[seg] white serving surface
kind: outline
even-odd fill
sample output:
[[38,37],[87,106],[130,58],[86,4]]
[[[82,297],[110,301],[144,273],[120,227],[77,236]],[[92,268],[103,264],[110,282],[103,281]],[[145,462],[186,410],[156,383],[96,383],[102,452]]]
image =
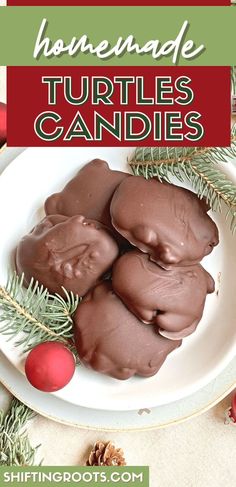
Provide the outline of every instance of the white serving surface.
[[[231,234],[224,215],[212,214],[220,230],[220,244],[211,255],[204,259],[203,264],[216,280],[216,293],[208,297],[203,318],[196,332],[191,336],[185,339],[182,347],[170,355],[158,374],[154,378],[146,379],[135,377],[127,381],[118,381],[83,368],[78,366],[75,376],[69,385],[55,394],[56,397],[82,407],[122,411],[159,406],[177,401],[194,393],[216,378],[235,356],[236,346],[236,315],[235,298],[236,276],[235,239]],[[1,235],[0,272],[0,283],[6,282],[8,270],[12,267],[12,256],[18,241],[43,215],[43,203],[46,197],[55,191],[60,190],[69,179],[87,162],[97,156],[107,160],[111,168],[128,171],[127,159],[134,149],[120,148],[31,148],[20,154],[7,168],[0,177],[0,213]],[[14,342],[8,342],[2,335],[0,343],[3,352],[18,370],[23,371],[23,362],[20,350],[14,347]],[[233,176],[236,171],[230,166]]]

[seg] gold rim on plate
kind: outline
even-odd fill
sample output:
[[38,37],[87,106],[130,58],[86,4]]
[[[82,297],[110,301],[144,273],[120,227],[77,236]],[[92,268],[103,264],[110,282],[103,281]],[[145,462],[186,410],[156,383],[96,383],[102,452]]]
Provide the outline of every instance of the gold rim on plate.
[[76,427],[81,429],[94,431],[113,432],[121,432],[119,431],[127,432],[125,431],[131,432],[156,430],[183,423],[184,422],[195,417],[199,416],[218,404],[236,388],[236,380],[228,387],[226,391],[205,406],[197,410],[193,413],[187,416],[158,425],[154,425],[149,427],[145,426],[140,428],[136,427],[132,428],[128,427],[123,429],[121,428],[107,428],[81,424],[77,423],[72,423],[68,421],[60,419],[54,416],[49,415],[32,405],[27,401],[21,398],[18,393],[15,393],[14,389],[7,384],[5,380],[1,378],[0,381],[5,388],[15,397],[22,402],[28,407],[37,413],[46,418],[53,421],[67,426]]

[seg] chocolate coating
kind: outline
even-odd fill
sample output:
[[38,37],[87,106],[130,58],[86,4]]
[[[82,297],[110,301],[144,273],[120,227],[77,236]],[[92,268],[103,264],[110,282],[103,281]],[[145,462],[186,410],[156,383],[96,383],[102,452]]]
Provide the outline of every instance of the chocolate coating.
[[118,379],[122,380],[127,379],[136,374],[145,377],[149,377],[155,375],[165,360],[168,354],[180,345],[182,341],[171,341],[155,333],[154,327],[142,324],[124,305],[113,291],[110,282],[105,282],[95,287],[84,299],[76,311],[74,318],[74,323],[75,341],[80,359],[85,366]]
[[149,256],[138,251],[128,252],[118,259],[113,267],[112,284],[115,291],[130,310],[141,320],[145,323],[154,324],[158,327],[158,331],[163,335],[172,339],[181,339],[190,334],[196,329],[197,325],[201,319],[203,313],[206,295],[213,292],[215,287],[213,278],[210,275],[200,264],[186,267],[177,267],[167,271],[149,260]]
[[200,201],[195,194],[185,189],[166,183],[161,183],[155,179],[146,180],[142,177],[134,176],[123,181],[115,192],[111,204],[111,212],[112,222],[117,231],[131,243],[144,252],[149,253],[152,260],[167,269],[174,265],[190,265],[200,262],[203,257],[209,254],[219,241],[217,228],[215,224],[207,214],[207,207],[204,201]]
[[20,242],[16,251],[16,263],[17,273],[25,273],[25,281],[28,285],[32,277],[48,288],[51,293],[58,293],[63,295],[62,286],[68,290],[82,296],[86,293],[111,266],[118,255],[118,247],[115,241],[106,228],[98,222],[86,219],[82,216],[77,216],[69,218],[61,215],[55,215],[46,218],[34,228],[30,234],[25,236]]
[[130,175],[123,172],[110,170],[107,162],[99,159],[95,159],[83,167],[78,173],[65,187],[60,193],[54,194],[47,199],[45,203],[45,210],[47,215],[58,214],[69,216],[81,214],[87,218],[96,220],[113,230],[110,215],[110,203],[115,190],[120,183]]

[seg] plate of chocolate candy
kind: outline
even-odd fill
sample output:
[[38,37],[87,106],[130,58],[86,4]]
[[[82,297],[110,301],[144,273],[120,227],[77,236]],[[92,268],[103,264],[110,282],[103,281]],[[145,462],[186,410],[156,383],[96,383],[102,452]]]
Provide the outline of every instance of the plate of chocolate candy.
[[[216,377],[230,363],[236,352],[236,319],[235,296],[236,274],[235,241],[225,220],[225,215],[211,212],[205,200],[201,200],[188,188],[173,179],[172,184],[159,182],[155,179],[148,180],[130,173],[128,161],[133,152],[133,148],[32,148],[25,151],[5,170],[0,179],[0,209],[1,233],[0,273],[1,283],[6,281],[9,269],[16,269],[17,273],[24,273],[26,286],[34,278],[54,293],[63,294],[62,286],[83,298],[74,316],[74,336],[80,362],[70,383],[55,394],[59,398],[79,406],[98,409],[123,411],[158,406],[176,401],[196,392]],[[7,342],[6,337],[0,336],[1,350],[18,370],[24,371],[24,358],[19,348],[14,347],[14,341]]]

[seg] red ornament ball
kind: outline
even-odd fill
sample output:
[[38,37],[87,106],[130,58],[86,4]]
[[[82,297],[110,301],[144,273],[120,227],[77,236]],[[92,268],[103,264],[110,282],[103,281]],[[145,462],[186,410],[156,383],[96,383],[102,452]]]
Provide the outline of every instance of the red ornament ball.
[[69,383],[73,376],[75,369],[75,359],[72,353],[63,343],[57,342],[45,342],[38,345],[33,349],[31,351],[27,357],[25,364],[25,371],[27,378],[31,384],[33,386],[41,391],[48,392],[53,392],[61,389]]
[[232,399],[232,402],[230,410],[229,415],[233,422],[236,423],[236,392],[235,392]]
[[0,102],[0,147],[5,144],[6,140],[6,104]]

